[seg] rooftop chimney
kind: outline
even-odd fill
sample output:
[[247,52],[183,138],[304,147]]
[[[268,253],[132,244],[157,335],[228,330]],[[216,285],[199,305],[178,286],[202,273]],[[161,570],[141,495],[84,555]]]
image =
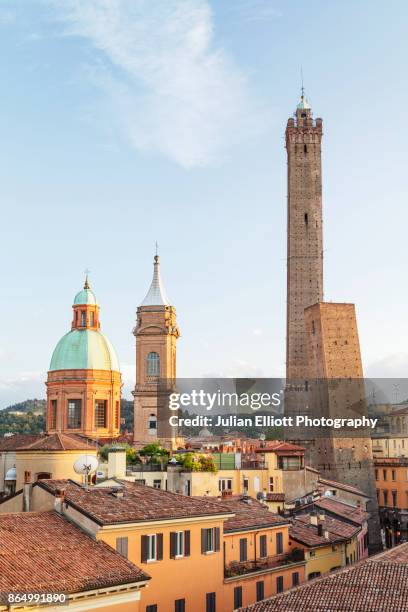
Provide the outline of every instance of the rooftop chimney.
[[56,490],[54,502],[54,510],[60,514],[63,514],[63,506],[65,498],[65,488],[60,488]]
[[118,445],[113,447],[109,450],[108,457],[108,478],[124,478],[126,475],[126,449]]
[[32,480],[31,476],[31,472],[25,470],[24,474],[23,497],[23,512],[29,512],[31,507]]

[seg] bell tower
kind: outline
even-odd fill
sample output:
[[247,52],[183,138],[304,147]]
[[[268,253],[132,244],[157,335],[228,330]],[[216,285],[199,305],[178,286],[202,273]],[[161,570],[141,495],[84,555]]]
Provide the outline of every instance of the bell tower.
[[287,322],[286,345],[286,377],[287,391],[285,397],[285,413],[290,416],[300,412],[305,413],[308,370],[307,340],[304,313],[306,308],[323,300],[323,239],[322,216],[322,182],[321,159],[322,119],[313,120],[312,109],[305,97],[302,86],[302,95],[293,117],[288,119],[286,130],[287,168]]
[[154,265],[153,278],[148,293],[137,309],[137,316],[136,325],[133,331],[136,339],[136,385],[133,392],[134,400],[134,442],[138,447],[160,439],[161,443],[172,444],[171,440],[175,434],[169,430],[168,421],[168,415],[165,411],[168,394],[168,385],[172,385],[176,377],[176,342],[180,335],[176,317],[176,310],[168,298],[160,276],[160,257],[156,254],[154,258]]

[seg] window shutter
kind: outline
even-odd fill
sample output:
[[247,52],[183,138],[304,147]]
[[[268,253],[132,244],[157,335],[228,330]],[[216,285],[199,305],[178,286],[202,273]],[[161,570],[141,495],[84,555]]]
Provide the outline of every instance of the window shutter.
[[234,609],[240,608],[242,605],[242,587],[240,586],[234,588]]
[[240,540],[240,561],[243,562],[247,560],[247,539],[245,538],[241,539]]
[[176,534],[175,532],[171,532],[170,535],[170,558],[173,559],[175,558],[176,554]]
[[147,561],[148,547],[148,536],[142,536],[141,539],[141,561],[142,563],[146,563]]
[[162,560],[163,558],[163,534],[161,533],[162,534],[157,534],[157,560]]
[[215,528],[215,551],[219,551],[220,549],[220,528]]
[[190,556],[190,530],[188,530],[184,532],[184,547],[185,553],[184,551],[185,556]]
[[127,559],[128,557],[128,537],[125,537],[124,539],[123,550],[123,554]]
[[257,602],[258,602],[264,599],[264,583],[263,581],[260,581],[256,582],[256,592]]
[[267,540],[266,535],[261,535],[260,538],[260,556],[261,558],[265,558],[267,555]]
[[206,551],[206,529],[201,529],[201,551],[203,555]]

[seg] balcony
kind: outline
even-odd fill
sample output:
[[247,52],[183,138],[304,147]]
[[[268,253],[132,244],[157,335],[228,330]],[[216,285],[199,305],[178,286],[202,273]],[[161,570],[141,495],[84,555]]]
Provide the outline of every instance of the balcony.
[[271,569],[283,568],[301,562],[305,560],[304,551],[299,549],[295,549],[291,553],[271,556],[250,561],[242,562],[232,561],[224,570],[224,578],[231,578],[248,574],[253,572],[264,571]]
[[167,460],[162,463],[139,463],[134,465],[128,466],[126,471],[128,475],[134,475],[139,474],[145,472],[167,472]]

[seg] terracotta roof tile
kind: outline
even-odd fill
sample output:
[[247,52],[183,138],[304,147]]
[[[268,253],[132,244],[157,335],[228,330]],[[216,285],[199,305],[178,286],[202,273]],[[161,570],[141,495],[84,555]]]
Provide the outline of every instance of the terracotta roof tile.
[[322,478],[319,478],[318,482],[324,485],[331,487],[340,489],[357,495],[362,496],[369,498],[369,496],[361,490],[356,487],[346,484],[331,480]]
[[285,494],[283,493],[268,493],[266,499],[266,500],[271,502],[278,501],[285,501]]
[[[361,527],[329,516],[325,515],[324,521],[320,521],[323,526],[323,530],[327,530],[329,533],[329,538],[324,542],[331,541],[338,541],[344,539],[349,539],[356,535],[360,531]],[[302,529],[301,525],[307,526],[311,539],[315,536],[320,537],[318,534],[318,527],[310,524],[310,515],[298,515],[294,520],[293,526],[290,531],[291,536],[295,539],[296,534],[299,534],[299,529]],[[303,529],[302,533],[306,536],[307,532]]]
[[313,502],[315,506],[319,508],[348,520],[356,524],[361,525],[370,518],[370,514],[362,509],[327,497],[323,497]]
[[353,566],[349,566],[322,578],[318,578],[312,581],[266,600],[245,608],[245,612],[301,612],[305,611],[324,612],[384,612],[408,612],[408,542],[388,551],[362,561]]
[[13,451],[17,449],[21,446],[32,443],[38,440],[41,436],[41,434],[14,434],[14,435],[0,438],[0,452],[5,451]]
[[143,571],[120,555],[105,543],[94,540],[78,528],[54,512],[32,512],[0,515],[0,593],[17,592],[56,592],[73,593],[148,580],[149,578]]
[[26,434],[19,434],[9,437],[0,439],[0,451],[55,451],[74,450],[85,451],[96,447],[96,442],[88,441],[74,434],[54,433],[56,434],[38,434],[34,435]]
[[288,525],[291,521],[279,515],[271,513],[268,508],[256,500],[249,497],[244,502],[244,498],[238,496],[234,498],[225,498],[220,500],[227,510],[234,512],[235,516],[226,520],[224,524],[224,532],[229,532],[262,528],[273,527],[281,525]]
[[115,496],[112,487],[91,488],[87,490],[79,484],[69,480],[41,480],[37,485],[55,494],[57,489],[65,489],[65,501],[85,514],[101,525],[108,524],[149,521],[163,519],[190,518],[188,517],[228,514],[229,511],[213,498],[195,498],[157,489],[132,482],[121,481],[123,488],[123,497]]

